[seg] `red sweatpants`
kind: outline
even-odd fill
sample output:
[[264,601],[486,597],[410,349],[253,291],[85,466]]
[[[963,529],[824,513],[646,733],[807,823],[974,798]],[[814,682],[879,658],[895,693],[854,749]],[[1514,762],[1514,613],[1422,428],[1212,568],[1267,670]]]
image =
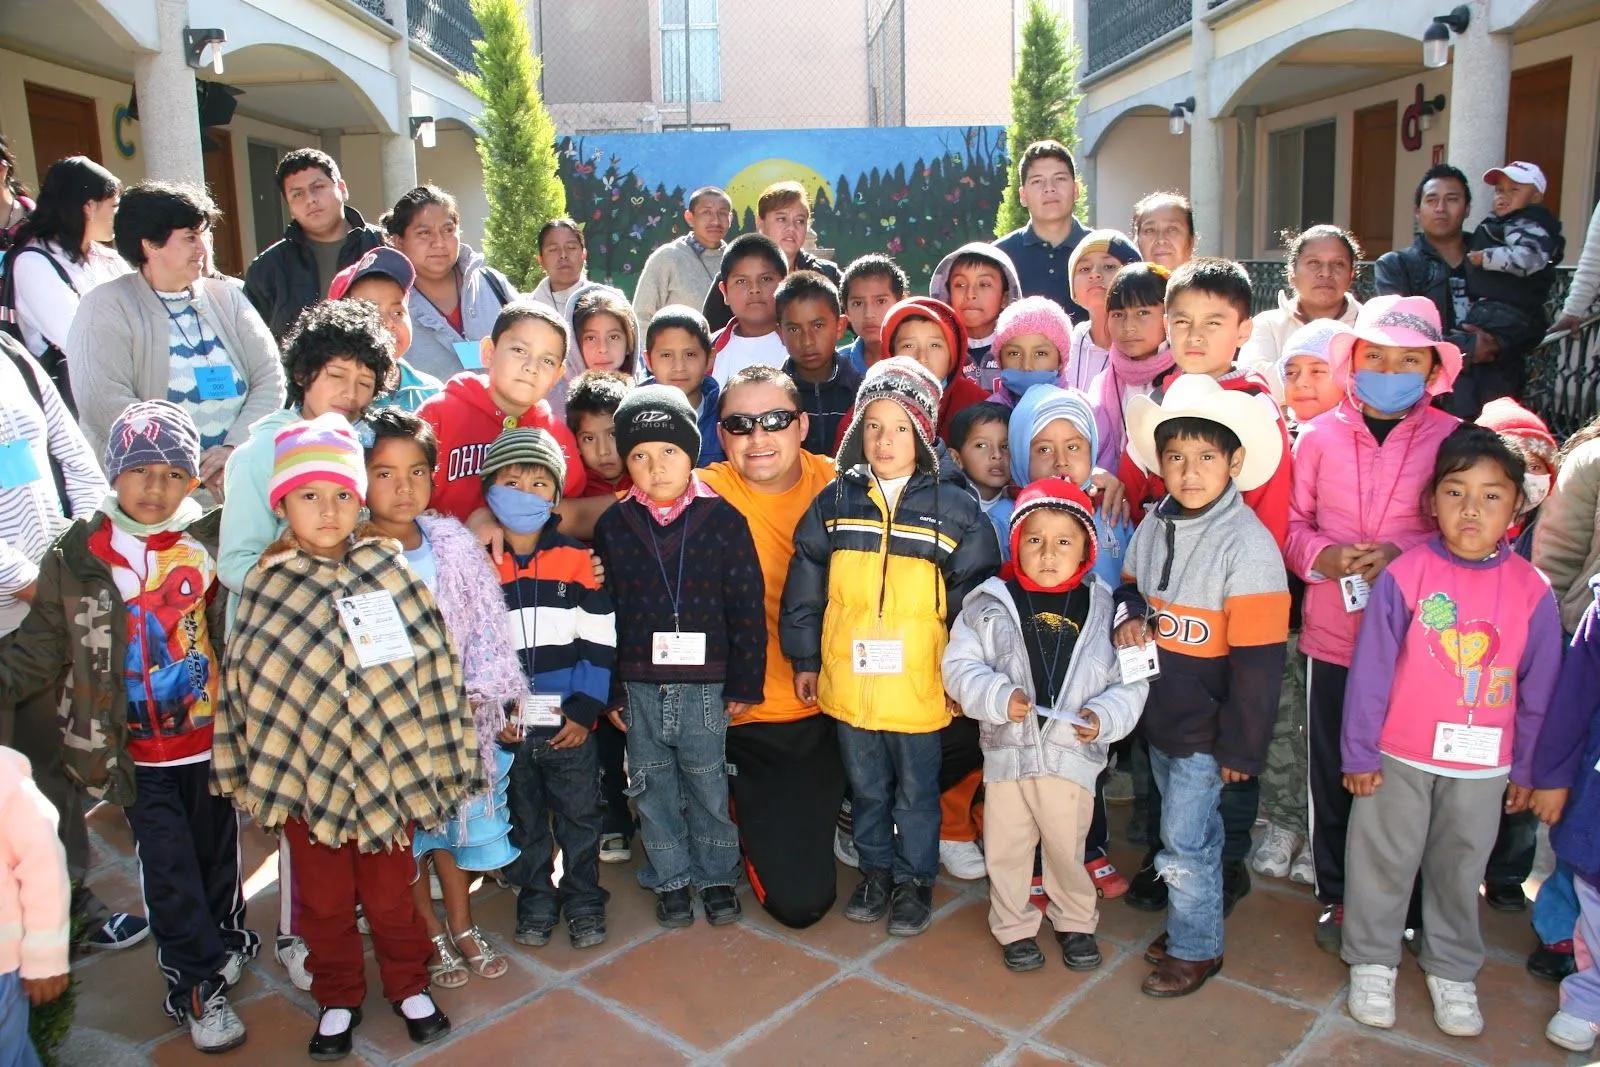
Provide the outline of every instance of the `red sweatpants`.
[[313,981],[311,992],[320,1008],[361,1006],[366,996],[363,943],[356,924],[356,905],[359,900],[369,926],[385,999],[395,1003],[428,988],[426,963],[433,950],[410,890],[417,868],[410,848],[392,848],[384,852],[362,854],[354,843],[331,848],[310,841],[305,823],[291,819],[282,830],[290,850],[300,913],[299,931],[310,951],[307,966]]

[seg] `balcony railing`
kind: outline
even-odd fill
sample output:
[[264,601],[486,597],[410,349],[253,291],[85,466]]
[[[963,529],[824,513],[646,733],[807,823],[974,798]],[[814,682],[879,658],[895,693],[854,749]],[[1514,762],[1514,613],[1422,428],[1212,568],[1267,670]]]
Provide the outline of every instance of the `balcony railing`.
[[349,0],[356,6],[381,20],[388,21],[384,0]]
[[[482,31],[466,0],[406,0],[411,38],[426,47],[461,71],[477,72],[473,51],[473,41],[481,37]],[[382,0],[367,0],[374,3]]]
[[1112,64],[1184,25],[1190,20],[1192,6],[1190,0],[1089,0],[1088,14],[1087,73],[1091,74]]

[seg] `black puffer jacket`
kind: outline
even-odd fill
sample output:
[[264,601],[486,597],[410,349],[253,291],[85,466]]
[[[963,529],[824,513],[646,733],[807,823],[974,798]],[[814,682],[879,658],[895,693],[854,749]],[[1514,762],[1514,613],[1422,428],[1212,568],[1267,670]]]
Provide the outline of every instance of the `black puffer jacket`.
[[[284,237],[257,256],[245,272],[245,289],[250,300],[280,344],[302,310],[318,302],[323,295],[314,254],[308,246],[308,239],[298,223],[291,221],[285,228]],[[343,213],[350,229],[340,250],[337,264],[341,270],[354,263],[367,252],[385,243],[382,228],[367,225],[359,212],[346,204]]]
[[[1384,254],[1377,260],[1374,269],[1375,289],[1378,295],[1420,296],[1428,298],[1438,309],[1446,340],[1456,345],[1468,356],[1474,351],[1476,335],[1464,329],[1456,320],[1449,282],[1451,267],[1420,233],[1409,248],[1394,250]],[[1467,231],[1463,238],[1470,247],[1473,235]]]

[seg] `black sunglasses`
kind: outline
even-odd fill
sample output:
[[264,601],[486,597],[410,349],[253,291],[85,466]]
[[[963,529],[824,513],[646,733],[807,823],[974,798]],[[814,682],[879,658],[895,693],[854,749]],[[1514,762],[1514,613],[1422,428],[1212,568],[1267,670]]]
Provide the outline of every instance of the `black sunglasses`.
[[801,416],[799,411],[792,409],[774,409],[756,415],[736,414],[726,416],[719,420],[719,425],[733,435],[744,436],[752,434],[757,426],[769,433],[776,433],[788,428]]

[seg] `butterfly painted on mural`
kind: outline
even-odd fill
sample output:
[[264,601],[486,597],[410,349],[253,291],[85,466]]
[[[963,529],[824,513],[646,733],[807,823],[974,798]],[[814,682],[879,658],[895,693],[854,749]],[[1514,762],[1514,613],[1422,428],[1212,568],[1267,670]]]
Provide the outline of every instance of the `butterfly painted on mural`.
[[891,195],[891,200],[896,203],[900,203],[909,197],[911,190],[907,187],[902,187],[899,191]]
[[903,249],[903,241],[897,236],[890,240],[887,246],[888,252],[892,254],[899,254]]
[[969,175],[963,175],[959,180],[960,184],[968,186],[969,188],[975,185],[974,179]]
[[657,215],[647,216],[646,219],[646,224],[651,227],[658,226],[662,219],[662,215],[658,214]]
[[630,236],[635,240],[639,240],[644,236],[645,228],[642,224],[635,224],[630,231]]
[[598,250],[602,256],[608,254],[609,250],[609,246],[605,245],[601,245]]
[[890,216],[885,218],[880,218],[880,224],[886,229],[894,226],[897,220],[895,216]]
[[638,207],[643,205],[645,198],[641,196],[630,197],[630,202],[633,206]]

